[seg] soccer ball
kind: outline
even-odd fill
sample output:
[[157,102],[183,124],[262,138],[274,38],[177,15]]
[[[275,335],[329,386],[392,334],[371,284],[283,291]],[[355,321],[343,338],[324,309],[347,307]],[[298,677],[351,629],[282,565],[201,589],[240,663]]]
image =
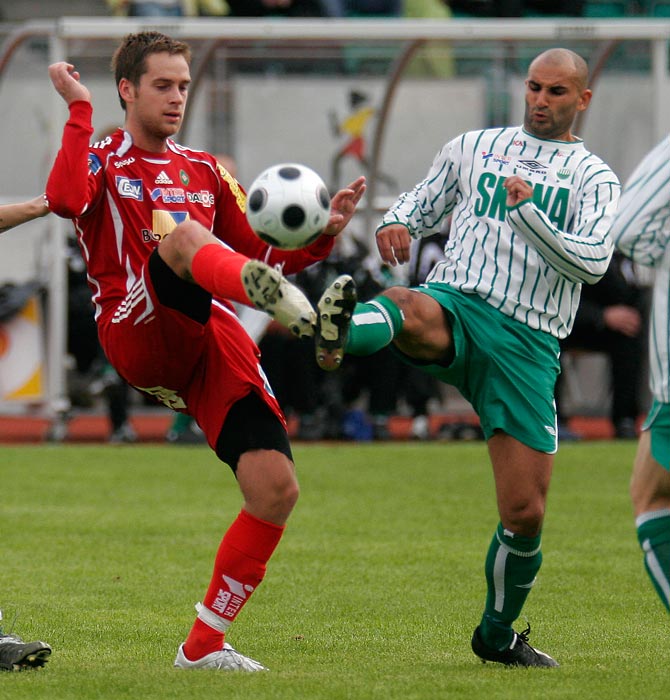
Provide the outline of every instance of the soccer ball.
[[330,216],[330,197],[324,182],[316,172],[304,165],[293,163],[285,163],[270,167],[261,173],[254,181],[249,189],[246,212],[249,223],[260,239],[276,248],[291,250],[303,248],[317,238],[327,224]]

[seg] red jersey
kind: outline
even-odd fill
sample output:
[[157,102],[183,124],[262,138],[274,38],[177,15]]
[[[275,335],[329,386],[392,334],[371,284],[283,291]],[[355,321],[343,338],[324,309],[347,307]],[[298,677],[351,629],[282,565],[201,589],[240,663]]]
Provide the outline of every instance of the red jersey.
[[119,128],[110,136],[90,147],[92,105],[84,100],[70,104],[70,117],[64,128],[62,145],[48,179],[46,193],[50,209],[60,216],[73,219],[80,246],[86,263],[96,311],[96,319],[100,326],[108,323],[135,283],[142,267],[159,242],[172,231],[177,224],[187,219],[197,220],[232,249],[249,257],[262,260],[271,265],[282,263],[284,274],[292,274],[327,256],[333,248],[334,237],[323,235],[304,250],[282,251],[269,247],[254,234],[246,219],[246,194],[240,184],[208,153],[183,147],[168,138],[165,153],[151,153],[134,146],[130,134]]
[[86,264],[103,349],[111,363],[126,381],[175,410],[190,412],[204,431],[214,449],[230,406],[254,390],[280,419],[285,419],[260,366],[258,349],[232,312],[232,305],[213,300],[209,320],[204,324],[161,303],[148,268],[157,244],[182,221],[194,218],[225,244],[245,256],[284,266],[284,273],[292,274],[329,255],[335,237],[323,236],[302,251],[281,251],[269,247],[254,234],[245,218],[246,195],[240,184],[207,153],[185,148],[168,139],[165,153],[150,153],[134,146],[130,134],[121,129],[90,147],[92,104],[79,101],[70,104],[70,117],[64,128],[62,145],[48,179],[46,193],[50,209],[60,216],[72,219]]

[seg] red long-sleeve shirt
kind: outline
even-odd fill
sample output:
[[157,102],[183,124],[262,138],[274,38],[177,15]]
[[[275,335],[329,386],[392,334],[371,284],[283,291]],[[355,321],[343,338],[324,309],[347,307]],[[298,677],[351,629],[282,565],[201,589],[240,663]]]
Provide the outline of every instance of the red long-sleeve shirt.
[[164,153],[147,152],[135,146],[129,133],[120,128],[102,141],[89,146],[93,130],[91,123],[92,107],[89,102],[78,101],[70,104],[70,117],[64,128],[61,147],[48,179],[46,193],[50,209],[60,216],[72,219],[86,264],[98,323],[106,323],[134,284],[144,263],[155,247],[183,220],[197,220],[228,246],[250,258],[261,259],[272,265],[282,263],[285,275],[295,273],[328,256],[334,244],[334,237],[322,235],[304,250],[284,251],[271,248],[255,235],[245,218],[246,195],[239,183],[206,152],[186,148],[169,139]]

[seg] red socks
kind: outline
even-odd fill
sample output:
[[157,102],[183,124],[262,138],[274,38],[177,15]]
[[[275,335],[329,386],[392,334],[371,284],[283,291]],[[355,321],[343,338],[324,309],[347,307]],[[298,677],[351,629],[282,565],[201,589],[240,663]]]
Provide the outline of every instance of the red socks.
[[216,556],[212,579],[203,601],[203,606],[185,642],[184,651],[187,658],[194,661],[208,654],[222,649],[226,630],[264,577],[267,563],[283,535],[284,527],[257,518],[243,509],[224,536]]
[[245,256],[217,243],[204,245],[194,256],[191,265],[191,271],[193,278],[198,285],[217,297],[244,304],[249,305],[250,301],[244,289],[241,279],[241,270],[249,259]]

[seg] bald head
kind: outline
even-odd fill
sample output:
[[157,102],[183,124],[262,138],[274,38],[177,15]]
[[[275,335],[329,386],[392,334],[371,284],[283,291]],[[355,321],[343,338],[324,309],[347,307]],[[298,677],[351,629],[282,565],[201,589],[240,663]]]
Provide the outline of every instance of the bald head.
[[586,110],[593,94],[588,87],[588,69],[585,61],[571,50],[556,48],[543,52],[532,61],[529,67],[526,81],[526,106],[524,124],[526,130],[539,138],[564,141],[572,141],[576,140],[571,131],[573,121],[578,112]]
[[529,75],[534,69],[541,68],[558,70],[571,76],[578,90],[583,90],[587,88],[589,79],[587,62],[576,53],[570,50],[562,48],[552,48],[538,55],[531,63],[529,69]]

